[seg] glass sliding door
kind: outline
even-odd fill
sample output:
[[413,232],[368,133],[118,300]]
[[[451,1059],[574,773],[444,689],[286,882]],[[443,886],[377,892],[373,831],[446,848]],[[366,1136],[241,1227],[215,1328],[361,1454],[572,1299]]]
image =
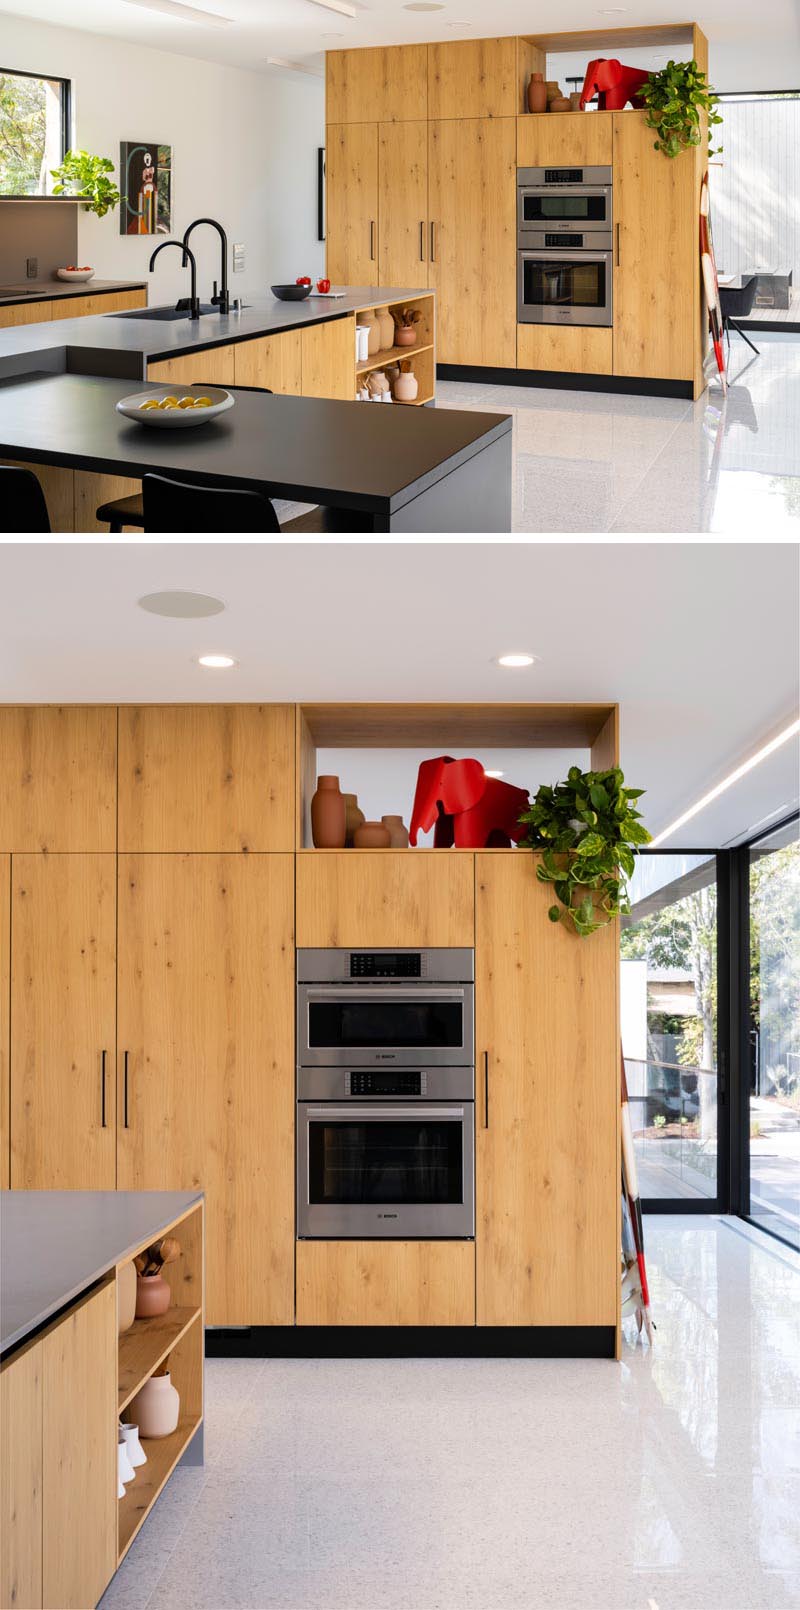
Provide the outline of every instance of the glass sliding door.
[[717,867],[715,854],[707,852],[643,853],[637,860],[631,887],[631,915],[621,921],[621,1009],[622,1043],[641,1196],[646,1207],[680,1210],[716,1206],[718,1145],[717,1024]]
[[755,1223],[800,1249],[800,825],[797,819],[749,846],[749,1074],[749,1217]]

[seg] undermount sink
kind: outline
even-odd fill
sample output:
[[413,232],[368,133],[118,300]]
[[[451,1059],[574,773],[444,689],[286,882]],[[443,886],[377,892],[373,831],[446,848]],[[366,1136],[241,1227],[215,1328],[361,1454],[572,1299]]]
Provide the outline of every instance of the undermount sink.
[[[109,315],[115,318],[159,321],[188,320],[190,316],[188,309],[178,310],[173,307],[156,307],[130,310]],[[218,311],[213,304],[200,304],[200,314],[212,314]]]

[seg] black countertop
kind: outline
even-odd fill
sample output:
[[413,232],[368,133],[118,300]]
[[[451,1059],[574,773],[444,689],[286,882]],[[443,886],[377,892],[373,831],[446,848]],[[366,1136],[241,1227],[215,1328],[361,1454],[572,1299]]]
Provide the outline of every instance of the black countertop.
[[152,471],[185,476],[196,482],[235,487],[257,487],[275,497],[389,516],[512,429],[510,415],[332,401],[245,391],[236,394],[235,408],[214,420],[187,430],[156,430],[126,419],[115,411],[115,402],[132,391],[130,382],[68,374],[25,376],[0,382],[0,456],[135,477]]
[[87,282],[71,282],[56,280],[37,282],[27,281],[0,287],[0,306],[98,294],[107,294],[148,288],[148,283],[144,280],[118,282],[93,279]]

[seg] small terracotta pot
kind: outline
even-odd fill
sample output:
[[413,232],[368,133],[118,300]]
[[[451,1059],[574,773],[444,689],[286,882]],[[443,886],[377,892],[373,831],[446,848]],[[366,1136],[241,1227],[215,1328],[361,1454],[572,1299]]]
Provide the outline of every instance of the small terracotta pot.
[[395,331],[395,344],[401,347],[412,346],[416,344],[417,338],[417,325],[398,326]]
[[381,821],[390,833],[390,848],[409,848],[409,835],[408,830],[405,826],[400,815],[383,815]]
[[365,821],[356,831],[354,835],[354,846],[359,849],[376,849],[389,848],[391,840],[389,829],[382,823]]
[[571,110],[576,111],[581,111],[581,91],[575,91],[570,93],[569,100]]
[[365,822],[365,817],[358,805],[357,794],[344,793],[343,797],[345,802],[345,846],[353,847],[355,830]]
[[132,1261],[121,1266],[117,1273],[117,1306],[118,1334],[122,1334],[131,1328],[136,1317],[137,1295],[137,1269]]
[[180,1396],[172,1384],[169,1372],[150,1377],[132,1401],[129,1411],[134,1422],[138,1425],[140,1438],[155,1439],[169,1436],[177,1427],[180,1409]]
[[547,110],[547,88],[542,73],[533,73],[528,84],[527,95],[528,110],[533,113],[540,113]]
[[412,402],[418,397],[418,379],[413,373],[400,373],[395,382],[394,389],[394,397],[399,402]]
[[318,848],[343,848],[345,844],[345,801],[340,789],[338,776],[324,775],[317,778],[317,789],[311,803],[311,817],[313,845]]
[[549,111],[555,113],[570,111],[570,102],[566,97],[560,96],[551,100],[549,104]]
[[546,81],[546,97],[548,108],[551,101],[556,98],[560,98],[561,94],[560,84],[556,81]]
[[395,329],[393,317],[387,308],[377,314],[380,336],[380,345],[379,350],[389,350],[395,345],[394,338]]
[[161,1272],[153,1275],[137,1275],[137,1287],[135,1316],[138,1320],[160,1316],[168,1310],[171,1302],[171,1288]]

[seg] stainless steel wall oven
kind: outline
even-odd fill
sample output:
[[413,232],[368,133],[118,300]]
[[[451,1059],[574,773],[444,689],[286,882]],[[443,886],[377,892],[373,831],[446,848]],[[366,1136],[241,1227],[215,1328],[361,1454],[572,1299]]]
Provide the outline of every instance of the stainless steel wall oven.
[[612,324],[613,236],[611,171],[609,167],[574,169],[518,169],[518,322],[607,326]]

